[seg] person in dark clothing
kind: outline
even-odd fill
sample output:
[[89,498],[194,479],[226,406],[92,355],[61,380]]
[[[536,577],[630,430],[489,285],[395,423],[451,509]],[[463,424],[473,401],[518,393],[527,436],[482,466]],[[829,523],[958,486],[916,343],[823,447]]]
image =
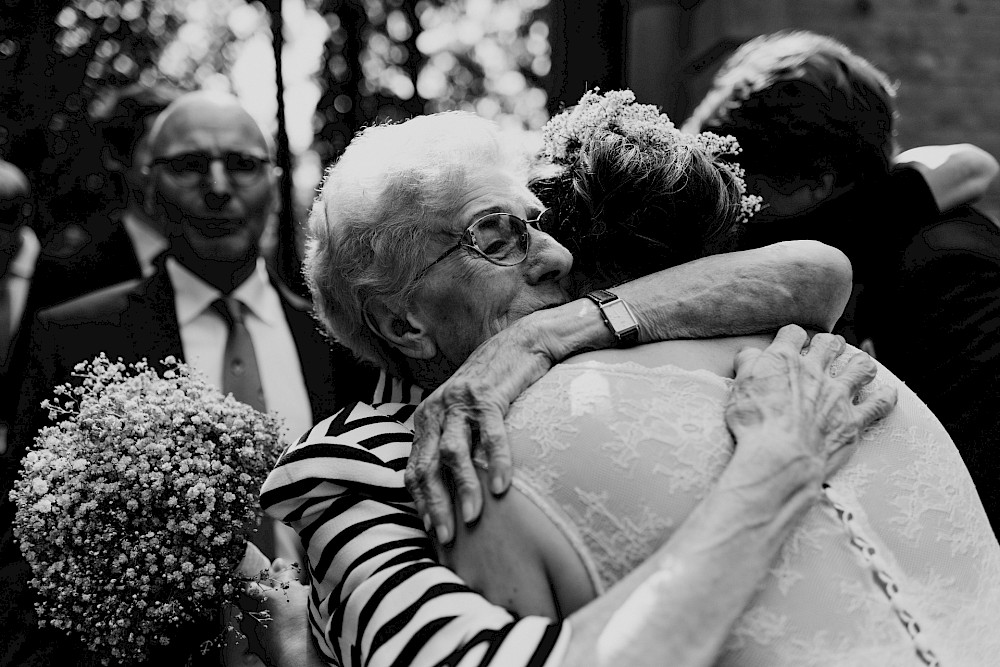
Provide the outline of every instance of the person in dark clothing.
[[167,242],[162,229],[143,211],[141,169],[147,157],[146,138],[155,118],[169,103],[180,95],[180,91],[163,85],[151,87],[135,84],[126,88],[110,91],[97,100],[91,116],[95,131],[103,143],[101,159],[109,178],[116,182],[119,195],[98,212],[81,221],[58,221],[56,232],[43,236],[41,248],[34,250],[33,269],[26,284],[26,299],[22,305],[23,333],[12,340],[5,384],[0,391],[0,413],[8,424],[12,424],[18,405],[19,390],[29,352],[28,330],[36,313],[40,310],[111,285],[152,275],[154,258],[166,249]]
[[129,87],[109,92],[96,101],[90,117],[95,131],[102,143],[101,161],[118,194],[101,212],[84,221],[57,221],[58,232],[44,242],[30,299],[31,315],[39,310],[123,281],[152,275],[153,258],[167,248],[165,232],[143,209],[145,180],[142,171],[148,158],[148,135],[155,118],[183,92],[165,85],[149,86],[135,84]]
[[0,160],[0,454],[6,451],[9,432],[16,407],[16,397],[25,350],[18,342],[27,336],[21,334],[31,323],[26,314],[26,303],[39,252],[39,241],[31,226],[34,208],[30,184],[25,174],[13,164]]

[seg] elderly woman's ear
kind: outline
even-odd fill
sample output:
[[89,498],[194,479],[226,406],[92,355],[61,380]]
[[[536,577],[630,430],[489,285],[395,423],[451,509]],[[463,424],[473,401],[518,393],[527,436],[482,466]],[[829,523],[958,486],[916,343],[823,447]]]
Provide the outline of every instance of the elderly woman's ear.
[[373,303],[368,305],[365,318],[369,328],[392,347],[407,357],[415,359],[433,359],[438,353],[437,345],[421,317],[409,311],[399,314],[382,305]]

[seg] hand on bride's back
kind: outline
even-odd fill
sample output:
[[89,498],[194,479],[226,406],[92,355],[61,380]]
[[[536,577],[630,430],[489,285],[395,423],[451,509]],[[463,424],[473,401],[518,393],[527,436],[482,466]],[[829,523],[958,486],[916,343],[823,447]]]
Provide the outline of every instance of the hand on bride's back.
[[738,353],[735,361],[736,379],[726,410],[726,422],[736,441],[738,448],[757,444],[773,454],[818,465],[824,480],[846,461],[861,432],[872,423],[888,414],[896,402],[896,392],[892,387],[880,386],[859,401],[858,392],[873,380],[877,369],[874,361],[865,353],[857,353],[848,359],[835,377],[830,372],[832,364],[846,350],[842,337],[817,333],[810,342],[805,330],[791,324],[782,328],[765,351],[747,348]]

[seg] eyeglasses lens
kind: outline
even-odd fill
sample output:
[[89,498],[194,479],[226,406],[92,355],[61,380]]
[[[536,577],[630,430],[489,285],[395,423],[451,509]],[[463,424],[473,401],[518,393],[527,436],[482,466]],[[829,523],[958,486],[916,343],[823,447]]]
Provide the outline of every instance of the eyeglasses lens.
[[469,244],[490,260],[501,265],[510,265],[518,263],[526,257],[528,243],[528,236],[525,222],[513,215],[501,213],[486,215],[466,231],[470,241]]
[[260,157],[231,152],[225,154],[219,158],[205,154],[186,154],[164,160],[177,179],[192,184],[209,174],[212,162],[216,159],[221,160],[230,178],[235,182],[242,185],[252,184],[263,172],[263,167],[269,161]]

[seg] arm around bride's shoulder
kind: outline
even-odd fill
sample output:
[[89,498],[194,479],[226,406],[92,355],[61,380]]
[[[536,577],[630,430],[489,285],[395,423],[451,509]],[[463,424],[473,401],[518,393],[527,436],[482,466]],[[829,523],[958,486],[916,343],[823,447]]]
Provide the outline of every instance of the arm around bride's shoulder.
[[983,196],[1000,171],[1000,165],[993,155],[972,144],[955,144],[951,145],[922,146],[909,149],[896,156],[894,164],[906,164],[918,170],[925,179],[933,195],[939,211],[944,212],[963,204],[975,202]]
[[813,240],[795,240],[782,242],[759,248],[704,257],[613,288],[615,292],[633,308],[640,323],[641,342],[686,338],[748,334],[774,330],[783,325],[792,323],[829,331],[840,317],[850,295],[853,276],[851,263],[845,254],[834,247]]

